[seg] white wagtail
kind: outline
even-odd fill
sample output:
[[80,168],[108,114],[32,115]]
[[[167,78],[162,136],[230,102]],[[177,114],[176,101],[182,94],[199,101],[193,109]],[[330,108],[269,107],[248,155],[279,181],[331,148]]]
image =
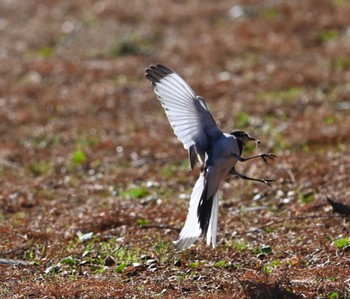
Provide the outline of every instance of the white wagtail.
[[156,95],[163,107],[176,136],[183,144],[189,155],[189,164],[192,171],[198,158],[201,168],[201,172],[191,195],[186,222],[180,233],[178,240],[174,242],[178,251],[184,250],[194,243],[202,233],[206,237],[207,245],[216,246],[217,225],[218,217],[218,197],[217,192],[221,181],[231,174],[238,176],[243,179],[258,181],[268,185],[274,180],[257,179],[248,177],[237,172],[235,168],[237,161],[242,162],[256,158],[262,158],[266,164],[271,159],[277,157],[272,154],[262,154],[248,158],[240,157],[247,142],[251,140],[258,144],[260,142],[243,131],[235,131],[229,134],[221,131],[216,124],[204,99],[196,95],[188,84],[174,71],[160,64],[155,64],[146,69],[146,76],[152,83]]

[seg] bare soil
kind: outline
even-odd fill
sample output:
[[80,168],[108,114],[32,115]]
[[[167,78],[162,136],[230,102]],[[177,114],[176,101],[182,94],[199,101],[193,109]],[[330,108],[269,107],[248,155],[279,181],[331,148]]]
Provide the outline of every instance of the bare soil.
[[[345,0],[265,1],[160,1],[65,0],[23,1],[0,1],[0,298],[7,298],[233,298],[350,298],[350,250],[349,217],[333,211],[326,198],[350,205],[350,2]],[[262,141],[260,148],[248,148],[244,156],[270,151],[278,156],[273,164],[266,165],[260,160],[238,165],[239,171],[251,176],[277,179],[271,187],[230,177],[222,186],[219,216],[218,247],[214,249],[207,247],[202,239],[189,249],[177,254],[172,245],[185,220],[190,192],[199,173],[188,169],[186,152],[173,134],[163,111],[144,75],[145,68],[154,63],[162,63],[180,73],[198,94],[206,99],[219,126],[227,132],[237,129],[244,130]]]

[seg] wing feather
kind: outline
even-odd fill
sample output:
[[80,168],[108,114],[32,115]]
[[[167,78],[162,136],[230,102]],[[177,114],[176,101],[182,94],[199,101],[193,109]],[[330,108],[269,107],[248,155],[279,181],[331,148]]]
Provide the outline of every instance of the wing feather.
[[205,152],[211,143],[223,133],[217,126],[203,98],[197,96],[186,82],[176,73],[162,64],[152,65],[146,69],[146,76],[152,83],[154,87],[154,91],[163,107],[176,136],[183,144],[185,149],[189,150],[193,144],[203,152]]

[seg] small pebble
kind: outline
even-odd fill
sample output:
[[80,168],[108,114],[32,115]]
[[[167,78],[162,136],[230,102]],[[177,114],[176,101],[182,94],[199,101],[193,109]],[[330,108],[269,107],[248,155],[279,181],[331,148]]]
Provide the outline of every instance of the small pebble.
[[147,266],[154,264],[158,263],[157,262],[157,260],[155,259],[149,259],[146,261],[146,265],[149,265]]
[[259,253],[257,256],[258,259],[261,260],[265,259],[266,258],[266,254],[262,253]]
[[114,265],[116,262],[114,258],[110,256],[107,256],[104,262],[104,265],[109,267]]
[[174,262],[174,266],[179,267],[183,266],[182,265],[182,264],[181,260],[177,260]]

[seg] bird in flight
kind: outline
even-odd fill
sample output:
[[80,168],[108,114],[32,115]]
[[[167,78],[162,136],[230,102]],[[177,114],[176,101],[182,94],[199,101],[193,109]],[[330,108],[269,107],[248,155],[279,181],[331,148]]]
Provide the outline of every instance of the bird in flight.
[[216,247],[218,212],[218,189],[221,182],[230,175],[235,175],[243,179],[261,182],[271,187],[270,183],[275,180],[252,178],[239,173],[235,168],[237,161],[243,162],[252,159],[261,158],[267,163],[277,157],[272,154],[262,154],[246,158],[241,157],[242,152],[247,142],[254,140],[257,144],[261,142],[243,131],[235,131],[231,133],[225,133],[220,130],[211,114],[205,101],[202,97],[196,95],[191,88],[176,72],[161,64],[155,64],[146,69],[145,77],[151,81],[156,95],[164,109],[171,126],[175,134],[186,150],[188,150],[189,164],[191,171],[198,160],[201,168],[200,174],[191,194],[187,217],[178,239],[174,243],[178,252],[190,247],[203,233],[208,246]]

